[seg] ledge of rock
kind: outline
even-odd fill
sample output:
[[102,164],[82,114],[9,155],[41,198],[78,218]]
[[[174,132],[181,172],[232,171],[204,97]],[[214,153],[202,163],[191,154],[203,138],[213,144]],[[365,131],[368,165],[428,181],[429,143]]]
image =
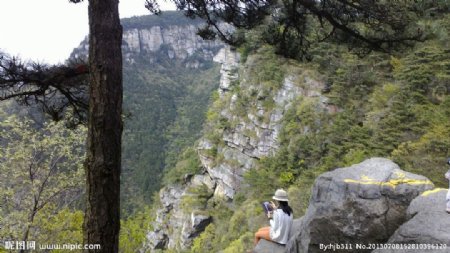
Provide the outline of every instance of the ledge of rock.
[[254,247],[253,253],[284,253],[285,251],[285,246],[283,245],[272,242],[262,239],[261,239],[255,248]]
[[[320,244],[340,244],[344,243],[353,244],[383,243],[387,241],[400,225],[407,221],[407,209],[412,200],[424,192],[435,187],[426,177],[406,172],[400,169],[398,165],[387,159],[381,158],[373,158],[350,167],[337,169],[320,175],[315,181],[309,205],[301,226],[292,236],[286,247],[286,252],[292,253],[315,252],[324,252],[320,248]],[[345,252],[362,252],[361,250],[353,249]]]
[[446,213],[445,209],[446,207],[446,199],[447,189],[438,188],[423,193],[413,200],[407,211],[408,221],[399,227],[389,240],[388,243],[393,244],[405,244],[409,245],[418,244],[424,244],[447,245],[447,249],[390,249],[373,251],[376,253],[395,253],[436,252],[450,252],[450,214]]
[[[261,239],[257,245],[253,250],[253,253],[284,253],[286,249],[285,245],[283,245],[273,242],[262,239]],[[290,235],[295,235],[298,231],[298,230],[302,228],[303,218],[299,218],[294,220],[291,228]]]

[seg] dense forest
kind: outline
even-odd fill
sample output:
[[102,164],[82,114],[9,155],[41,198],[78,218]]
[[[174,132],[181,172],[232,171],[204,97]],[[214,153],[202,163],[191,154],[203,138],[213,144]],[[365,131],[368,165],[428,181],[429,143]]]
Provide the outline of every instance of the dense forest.
[[[195,55],[183,60],[170,59],[164,46],[158,52],[127,55],[133,59],[124,65],[124,117],[122,187],[122,218],[120,244],[120,252],[139,252],[156,216],[156,211],[160,204],[157,193],[160,188],[183,183],[185,177],[203,171],[199,160],[198,141],[202,137],[210,140],[213,146],[206,155],[218,164],[227,159],[217,151],[224,147],[223,133],[248,119],[247,114],[262,109],[267,112],[274,109],[273,95],[280,89],[287,76],[318,79],[326,85],[321,91],[332,111],[321,108],[319,98],[297,97],[285,113],[280,123],[279,146],[276,153],[258,160],[254,168],[245,173],[243,185],[232,200],[209,198],[203,189],[192,189],[190,197],[184,199],[185,209],[196,208],[212,216],[213,220],[185,252],[242,252],[251,247],[255,230],[265,222],[259,203],[272,195],[275,189],[283,187],[293,196],[300,196],[292,201],[295,217],[300,217],[306,210],[313,181],[321,173],[360,162],[369,157],[387,157],[399,164],[402,169],[426,176],[438,186],[447,187],[448,183],[443,177],[445,160],[450,154],[450,54],[449,37],[450,25],[449,6],[441,5],[435,8],[424,10],[423,16],[414,20],[425,34],[423,40],[393,53],[369,52],[362,57],[341,44],[331,41],[312,45],[309,52],[312,57],[307,61],[279,56],[279,48],[267,43],[266,27],[262,25],[251,31],[237,31],[246,41],[234,49],[241,54],[238,80],[232,83],[229,95],[221,96],[217,93],[220,65],[207,60],[198,68],[188,68],[185,62],[203,60]],[[82,126],[69,130],[63,122],[52,122],[35,109],[22,107],[10,101],[0,103],[0,184],[0,238],[11,240],[34,240],[43,243],[80,243],[82,239],[84,184],[83,164],[86,129]],[[159,18],[150,15],[123,20],[124,29],[179,25],[190,22],[177,13],[168,13]],[[234,100],[232,114],[237,121],[231,121],[220,113]],[[308,84],[299,79],[299,86]],[[261,115],[261,121],[268,120]]]
[[[195,141],[200,135],[203,122],[212,91],[217,88],[219,75],[218,66],[211,62],[198,69],[186,68],[184,64],[170,59],[165,55],[141,55],[134,56],[135,62],[124,67],[124,110],[128,117],[125,121],[123,161],[123,210],[128,210],[125,215],[146,204],[150,204],[154,192],[160,189],[163,169],[174,165],[181,150]],[[159,59],[152,63],[149,59]]]

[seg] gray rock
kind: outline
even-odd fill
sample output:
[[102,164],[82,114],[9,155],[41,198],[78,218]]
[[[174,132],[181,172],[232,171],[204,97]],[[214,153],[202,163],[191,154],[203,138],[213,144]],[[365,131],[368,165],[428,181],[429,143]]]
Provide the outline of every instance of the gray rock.
[[194,175],[192,179],[191,177],[191,185],[195,187],[196,186],[206,185],[209,190],[214,191],[214,190],[216,186],[215,181],[213,181],[209,175],[210,174],[205,174],[203,175]]
[[151,242],[155,242],[154,244],[150,244],[144,245],[143,252],[151,251],[157,249],[164,249],[167,245],[169,240],[166,234],[162,233],[164,232],[160,230],[156,231],[153,231],[149,232],[146,236],[147,241]]
[[253,253],[284,253],[285,249],[285,246],[272,242],[263,239],[262,238],[253,250]]
[[183,195],[184,191],[180,186],[170,186],[172,187],[167,187],[160,190],[160,196],[161,202],[167,211],[171,210],[181,197]]
[[[309,206],[304,218],[302,227],[296,236],[290,243],[295,245],[288,245],[289,252],[323,252],[319,245],[350,243],[348,244],[381,243],[386,242],[399,226],[407,220],[406,210],[412,200],[423,192],[434,187],[432,183],[427,178],[400,170],[398,165],[387,159],[379,158],[373,158],[347,168],[342,168],[320,175],[316,180],[313,188]],[[346,252],[360,252],[360,250],[353,249]]]
[[201,185],[206,185],[208,188],[211,187],[212,181],[208,175],[195,175],[190,180],[185,187],[178,185],[174,185],[161,189],[160,196],[161,204],[162,208],[157,210],[157,215],[155,220],[152,225],[153,231],[148,232],[143,247],[144,252],[148,251],[152,252],[156,249],[174,248],[178,247],[183,250],[187,249],[191,246],[193,238],[200,234],[211,221],[211,217],[197,213],[186,213],[181,207],[181,198],[190,194],[187,190],[190,187],[195,187]]
[[208,215],[205,215],[192,213],[191,216],[191,220],[192,228],[196,230],[197,231],[203,231],[210,222],[212,217]]
[[438,189],[428,191],[423,193],[418,197],[413,200],[407,211],[407,215],[410,219],[398,228],[388,241],[388,244],[395,245],[407,245],[410,247],[417,244],[430,245],[430,244],[441,245],[446,245],[448,249],[443,249],[439,250],[435,249],[393,249],[375,250],[374,253],[400,253],[433,252],[450,252],[450,214],[447,214],[445,210],[446,206],[445,198],[447,193],[447,189]]
[[417,214],[423,212],[440,212],[445,211],[446,207],[446,196],[448,189],[441,188],[437,188],[432,190],[424,192],[413,200],[407,210],[408,219],[412,218]]
[[[192,246],[192,240],[200,234],[211,222],[212,221],[212,217],[208,215],[205,215],[193,212],[192,214],[191,212],[190,220],[185,220],[185,221],[181,230],[181,236],[179,241],[180,243],[180,248],[181,250],[185,250]],[[170,245],[169,243],[169,248],[175,248],[175,245]]]
[[238,53],[234,51],[229,47],[224,47],[214,56],[213,61],[221,64],[221,68],[220,72],[221,74],[220,79],[219,90],[219,94],[222,95],[226,92],[230,90],[230,86],[233,81],[237,80],[238,76],[237,70],[239,65],[240,57]]
[[214,196],[217,198],[228,200],[233,199],[235,192],[234,187],[232,187],[228,185],[223,181],[218,180],[217,183],[217,185],[215,189]]
[[298,250],[298,245],[300,245],[300,239],[302,234],[304,230],[304,216],[302,217],[294,220],[291,229],[289,237],[291,237],[290,238],[285,248],[285,252],[293,252],[298,253],[296,252],[301,252],[299,248]]
[[142,249],[140,251],[141,253],[146,252],[151,252],[155,250],[156,249],[162,249],[166,248],[169,242],[169,238],[165,232],[165,228],[166,224],[165,222],[167,215],[167,209],[163,208],[158,210],[155,222],[153,224],[153,231],[149,231],[146,235],[146,240],[143,245]]

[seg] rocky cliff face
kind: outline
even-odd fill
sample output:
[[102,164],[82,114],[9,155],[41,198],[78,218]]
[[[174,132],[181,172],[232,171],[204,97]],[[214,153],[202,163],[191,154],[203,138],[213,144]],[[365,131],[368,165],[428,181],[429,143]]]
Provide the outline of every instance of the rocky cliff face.
[[[219,89],[220,98],[219,102],[224,106],[214,108],[218,114],[219,120],[225,124],[221,133],[219,144],[207,137],[201,139],[198,149],[201,162],[210,177],[217,182],[214,191],[214,196],[232,200],[234,195],[240,188],[244,173],[249,170],[255,168],[255,162],[261,158],[275,154],[279,147],[278,136],[282,127],[281,123],[284,114],[297,97],[313,97],[321,100],[325,109],[327,99],[320,94],[323,83],[310,77],[287,73],[281,81],[279,88],[267,94],[261,84],[251,79],[254,74],[251,69],[256,63],[258,56],[250,57],[244,66],[238,69],[237,64],[238,57],[234,54],[226,53],[226,57],[215,57],[222,60],[222,77]],[[270,101],[271,106],[266,106],[264,101]],[[213,157],[210,153],[216,153]]]
[[[210,41],[204,40],[196,34],[200,25],[186,23],[181,25],[155,25],[147,27],[133,28],[124,30],[123,37],[122,50],[125,61],[132,63],[134,62],[134,57],[139,54],[151,56],[155,53],[162,53],[170,59],[185,60],[186,67],[198,68],[204,61],[212,61],[217,52],[225,45],[219,40]],[[88,37],[71,53],[71,58],[76,58],[88,54]]]
[[219,41],[208,41],[201,39],[196,33],[199,26],[193,25],[188,25],[178,26],[172,25],[167,27],[155,26],[145,29],[134,29],[128,30],[124,33],[123,38],[124,42],[122,47],[128,52],[134,53],[147,52],[155,52],[164,47],[169,58],[174,59],[172,58],[184,59],[197,53],[207,60],[212,60],[218,48],[222,47],[224,45]]
[[326,110],[326,98],[321,95],[320,91],[323,87],[323,83],[310,77],[300,67],[292,71],[287,71],[275,90],[268,92],[262,84],[252,78],[254,74],[252,69],[254,65],[260,64],[259,56],[249,57],[244,65],[239,66],[239,55],[228,48],[224,48],[213,58],[222,65],[220,86],[218,91],[219,97],[210,108],[211,120],[206,124],[204,137],[199,141],[198,151],[203,173],[196,175],[184,175],[184,184],[167,186],[160,191],[161,208],[157,211],[157,218],[153,225],[154,231],[149,232],[143,251],[148,250],[167,248],[186,249],[190,247],[194,238],[211,222],[212,218],[200,208],[196,210],[183,210],[183,199],[193,194],[191,189],[202,189],[206,194],[207,201],[218,198],[230,201],[242,186],[244,173],[249,170],[254,169],[258,160],[264,157],[272,155],[276,152],[279,146],[278,137],[281,127],[283,116],[294,100],[300,97],[309,97],[321,101],[321,109]]

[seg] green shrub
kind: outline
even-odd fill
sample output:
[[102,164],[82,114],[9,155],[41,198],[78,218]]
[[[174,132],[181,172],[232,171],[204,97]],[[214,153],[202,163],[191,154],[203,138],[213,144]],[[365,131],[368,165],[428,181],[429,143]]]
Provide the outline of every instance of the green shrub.
[[199,173],[201,170],[201,164],[197,152],[195,148],[190,147],[185,150],[182,154],[180,158],[175,167],[175,168],[171,169],[165,174],[164,179],[165,184],[169,184],[179,182],[183,179],[185,175],[193,175]]

